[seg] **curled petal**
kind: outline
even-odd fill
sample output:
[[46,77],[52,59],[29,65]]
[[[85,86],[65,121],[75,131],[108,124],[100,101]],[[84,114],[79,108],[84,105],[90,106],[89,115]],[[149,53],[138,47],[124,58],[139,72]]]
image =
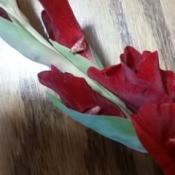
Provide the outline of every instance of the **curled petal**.
[[[49,0],[51,1],[45,0],[40,0],[40,1],[43,6],[45,10],[42,14],[42,18],[45,25],[50,38],[59,43],[69,48],[71,48],[84,37],[84,35],[74,15],[68,2],[68,0]],[[83,56],[91,60],[92,60],[92,56],[90,50],[85,41],[83,43],[83,49],[79,50]]]
[[111,102],[105,98],[101,96],[91,89],[91,88],[86,82],[83,78],[76,77],[71,74],[67,73],[63,73],[58,70],[53,66],[52,66],[50,71],[45,71],[38,74],[39,81],[44,85],[50,88],[56,92],[60,97],[63,103],[69,108],[84,113],[94,113],[118,116],[123,116],[123,115],[120,111],[117,106],[116,106]]

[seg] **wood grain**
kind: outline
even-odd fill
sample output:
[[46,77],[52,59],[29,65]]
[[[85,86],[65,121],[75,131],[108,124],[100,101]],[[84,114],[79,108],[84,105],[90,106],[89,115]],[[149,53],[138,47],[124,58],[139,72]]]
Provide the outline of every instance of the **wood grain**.
[[[3,175],[149,175],[162,175],[161,170],[148,155],[141,154],[103,137],[84,127],[67,117],[56,109],[48,100],[45,96],[45,88],[38,83],[36,74],[47,67],[32,62],[23,57],[22,55],[6,44],[4,41],[0,40],[0,120],[0,174]],[[175,27],[175,14],[173,13],[175,6],[175,0],[159,0],[155,1],[149,0],[85,0],[70,0],[70,3],[76,16],[88,39],[100,57],[106,65],[117,63],[121,52],[126,45],[133,45],[141,51],[145,49],[150,50],[159,50],[160,62],[162,68],[175,69]],[[37,16],[34,12],[38,9],[38,3],[34,0],[19,0],[19,5],[21,9],[30,20],[33,26],[43,34],[43,29]]]

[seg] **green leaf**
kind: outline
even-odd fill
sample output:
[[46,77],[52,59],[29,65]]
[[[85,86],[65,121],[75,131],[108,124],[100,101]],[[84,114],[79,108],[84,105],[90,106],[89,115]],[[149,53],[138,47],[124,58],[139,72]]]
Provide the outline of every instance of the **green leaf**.
[[100,59],[95,52],[93,48],[89,45],[91,52],[95,61],[97,66],[99,69],[103,69],[104,67]]
[[74,54],[70,52],[70,49],[50,39],[50,41],[57,51],[59,52],[67,58],[71,62],[83,72],[86,74],[87,74],[87,72],[88,68],[93,66],[96,67],[96,65],[99,69],[103,69],[103,66],[100,60],[92,48],[90,47],[91,52],[94,58],[96,64],[94,64],[90,61],[79,54]]
[[146,151],[143,147],[138,139],[138,138],[130,120],[119,117],[108,116],[102,115],[90,115],[77,112],[73,110],[69,109],[64,105],[61,102],[58,98],[51,94],[48,94],[48,96],[51,101],[58,108],[73,119],[84,125],[89,128],[104,136],[120,143],[133,149],[141,152],[146,153]]
[[45,45],[51,49],[53,49],[54,50],[52,46],[51,47],[50,43],[45,40],[30,24],[29,20],[26,17],[20,10],[16,1],[17,0],[0,0],[0,7],[1,7],[6,11],[13,22],[15,24],[20,25],[27,31],[32,35],[44,45]]
[[70,49],[62,45],[61,45],[54,41],[50,39],[50,41],[58,52],[60,53],[65,57],[74,65],[85,74],[87,74],[87,71],[89,67],[95,66],[92,62],[87,59],[83,57],[79,54],[74,54],[70,52]]
[[13,24],[13,23],[6,20],[0,17],[0,35],[2,39],[3,39],[10,45],[16,49],[24,55],[29,58],[37,62],[42,62],[45,60],[42,58],[45,58],[53,56],[53,54],[50,49],[49,49],[36,40],[33,36],[22,27],[18,25]]
[[52,64],[56,66],[62,71],[64,72],[64,71],[68,70],[74,74],[76,75],[80,73],[79,72],[76,67],[75,67],[59,53],[55,50],[49,48],[38,40],[29,32],[24,28],[20,24],[16,23],[15,24],[6,20],[1,17],[0,18],[0,37],[4,40],[10,45],[16,49],[25,56],[33,61],[49,66]]

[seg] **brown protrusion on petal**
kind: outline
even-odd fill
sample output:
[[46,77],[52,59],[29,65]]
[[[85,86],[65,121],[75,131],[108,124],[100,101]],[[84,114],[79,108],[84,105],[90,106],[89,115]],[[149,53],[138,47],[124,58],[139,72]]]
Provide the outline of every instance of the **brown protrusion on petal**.
[[8,15],[4,9],[0,7],[0,17],[4,17],[3,18],[8,20],[11,21],[10,17]]
[[169,138],[169,140],[168,141],[173,144],[175,144],[175,138]]
[[174,153],[175,153],[175,138],[169,138],[165,143],[165,144],[170,151]]
[[98,114],[100,112],[101,108],[100,106],[95,106],[97,107],[94,107],[84,112],[85,114],[94,115]]
[[71,47],[70,52],[73,53],[77,53],[87,50],[87,45],[85,41],[85,37],[83,36]]

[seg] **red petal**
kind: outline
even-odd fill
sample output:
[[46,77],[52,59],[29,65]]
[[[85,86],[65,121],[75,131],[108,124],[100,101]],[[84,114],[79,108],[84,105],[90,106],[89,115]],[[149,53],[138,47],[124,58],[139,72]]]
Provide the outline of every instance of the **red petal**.
[[[45,71],[38,74],[39,81],[44,85],[50,88],[56,92],[60,97],[62,101],[67,107],[78,111],[87,113],[89,111],[95,113],[93,112],[98,112],[98,114],[102,114],[119,116],[123,116],[119,109],[111,102],[103,97],[99,95],[90,88],[90,87],[83,78],[79,78],[72,75],[68,73],[63,73],[58,70],[54,67],[53,66],[51,71]],[[93,110],[98,106],[99,106],[100,110]]]
[[143,51],[142,53],[142,57],[145,58],[151,54],[153,53],[149,51]]
[[139,138],[143,145],[161,167],[166,175],[174,175],[175,159],[175,104],[163,104],[159,105],[155,104],[156,105],[151,105],[143,106],[139,111],[137,115],[135,115],[131,116],[131,118]]
[[3,18],[8,20],[11,21],[10,17],[8,15],[4,9],[0,7],[0,17],[4,17]]
[[125,73],[120,64],[116,66],[112,66],[108,68],[101,71],[93,67],[89,68],[88,73],[89,77],[93,79],[112,92],[116,95],[122,100],[123,100],[128,107],[135,112],[143,105],[151,103],[158,103],[158,104],[166,102],[171,102],[171,100],[169,96],[163,92],[157,91],[157,89],[153,89],[150,85],[142,84],[133,84],[132,82],[128,81],[125,75]]
[[[75,17],[67,0],[49,0],[51,1],[45,0],[40,0],[41,3],[45,9],[45,10],[42,14],[42,18],[47,30],[50,37],[52,39],[65,46],[69,48],[73,48],[74,44],[78,42],[84,35]],[[81,50],[82,56],[83,56],[89,59],[92,59],[92,56],[88,46],[85,46],[86,50]],[[83,45],[87,45],[84,41]]]
[[138,69],[137,68],[143,59],[141,54],[134,48],[130,46],[127,46],[124,50],[124,52],[121,56],[121,61],[131,69],[134,71]]
[[138,78],[139,78],[146,81],[147,82],[149,82],[152,87],[153,88],[159,90],[157,91],[161,91],[164,92],[164,88],[163,86],[162,79],[160,71],[158,57],[158,53],[156,52],[152,52],[154,53],[149,54],[140,64],[138,67],[137,74]]
[[153,52],[153,53],[146,51],[144,51],[142,55],[132,47],[126,47],[125,51],[124,49],[124,54],[121,55],[121,62],[125,71],[126,76],[128,80],[135,84],[146,84],[155,89],[158,91],[164,92],[164,88],[163,86],[162,79],[160,71],[157,52]]
[[43,10],[41,14],[42,19],[45,26],[48,34],[49,34],[49,38],[55,41],[56,41],[59,36],[58,31],[54,25],[53,24],[50,18],[45,10]]
[[162,78],[164,85],[165,89],[167,93],[168,94],[170,95],[173,101],[175,101],[175,73],[171,71],[163,71],[162,69],[161,74],[162,74]]

